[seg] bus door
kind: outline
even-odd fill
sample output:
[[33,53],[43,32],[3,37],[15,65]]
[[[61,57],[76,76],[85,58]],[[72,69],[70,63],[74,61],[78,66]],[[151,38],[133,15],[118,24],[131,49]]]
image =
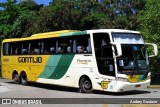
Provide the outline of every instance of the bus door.
[[97,64],[98,70],[100,74],[105,75],[111,76],[115,76],[115,70],[114,63],[113,54],[112,47],[110,43],[109,34],[105,33],[96,33],[94,34],[93,35],[94,43],[95,53]]

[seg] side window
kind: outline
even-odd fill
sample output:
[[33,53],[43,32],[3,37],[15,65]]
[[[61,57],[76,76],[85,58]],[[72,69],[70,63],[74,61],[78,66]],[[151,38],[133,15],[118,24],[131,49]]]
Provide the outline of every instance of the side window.
[[41,43],[40,41],[30,41],[29,44],[29,54],[40,54],[41,52],[41,46],[42,48]]
[[72,44],[74,44],[72,42],[74,41],[70,39],[68,40],[67,49],[67,53],[73,53],[72,49],[73,51],[72,47],[73,48]]
[[21,54],[28,54],[29,51],[28,48],[29,47],[28,42],[24,41],[23,43],[22,41],[22,49]]
[[15,46],[15,52],[13,52],[17,55],[21,54],[22,47],[21,43],[16,43]]
[[64,38],[60,38],[46,39],[44,41],[44,54],[61,54],[72,53],[72,40],[66,37],[62,37]]
[[94,35],[93,33],[94,40],[95,48],[101,48],[106,45],[110,44],[109,34],[105,33],[95,33]]
[[74,41],[75,42],[73,46],[74,48],[76,44],[76,53],[91,53],[92,52],[91,45],[91,41],[89,35],[80,35],[82,36],[78,36],[75,38],[76,42]]
[[9,43],[4,43],[3,48],[3,55],[8,55],[9,53]]
[[5,43],[3,47],[3,54],[6,55],[17,55],[21,54],[22,50],[22,42],[13,42],[11,43]]
[[14,43],[10,43],[10,55],[14,55],[18,52],[16,52],[17,45]]
[[[9,51],[10,55],[14,54],[13,50],[14,46],[13,43],[10,43],[10,53]],[[14,48],[14,50],[15,50],[15,49]]]
[[68,38],[65,37],[58,40],[58,50],[57,48],[58,53],[62,54],[65,53],[72,53],[72,48],[71,43],[72,45],[72,40],[71,40]]
[[43,50],[43,54],[54,54],[56,51],[56,45],[54,44],[56,44],[55,40],[51,39],[46,39],[42,41],[45,41],[41,43],[43,49],[41,50]]
[[109,35],[108,33],[95,33],[93,34],[94,44],[96,58],[98,69],[100,74],[112,76],[115,76],[115,72],[113,71],[115,71],[114,67],[115,69],[114,65],[112,46],[111,47]]
[[[105,33],[94,33],[93,36],[94,40],[93,38],[94,42],[94,45],[96,57],[99,57],[97,58],[102,57],[102,50],[103,52],[102,48],[106,48],[106,45],[107,47],[110,43],[109,34]],[[108,51],[111,52],[112,54],[112,51]]]

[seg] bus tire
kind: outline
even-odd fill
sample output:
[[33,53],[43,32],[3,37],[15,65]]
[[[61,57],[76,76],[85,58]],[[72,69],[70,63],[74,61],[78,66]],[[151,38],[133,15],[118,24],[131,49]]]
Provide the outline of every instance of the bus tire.
[[91,93],[93,91],[92,88],[92,84],[89,78],[83,77],[80,79],[80,83],[79,92],[86,93]]
[[25,72],[22,72],[20,76],[21,84],[23,85],[27,85],[27,76]]
[[15,84],[19,84],[20,82],[20,78],[17,72],[14,72],[13,75],[13,79]]

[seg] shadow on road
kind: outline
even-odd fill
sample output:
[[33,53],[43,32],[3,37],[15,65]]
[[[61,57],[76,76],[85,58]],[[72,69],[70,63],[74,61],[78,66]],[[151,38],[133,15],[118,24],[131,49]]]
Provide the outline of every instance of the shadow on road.
[[[50,90],[55,90],[60,91],[71,92],[78,93],[79,92],[77,88],[73,88],[61,86],[47,84],[37,83],[28,83],[28,86],[39,88]],[[149,91],[143,90],[145,91],[141,90],[134,90],[132,91],[122,92],[118,92],[114,93],[116,92],[111,92],[97,91],[93,91],[93,94],[106,95],[120,96],[124,95],[122,96],[126,95],[124,96],[134,95],[141,94],[152,93]],[[10,80],[9,81],[7,80],[6,79],[5,83],[14,84],[14,82]],[[20,85],[22,84],[17,84]]]
[[[37,83],[33,83],[31,82],[27,84],[27,86],[39,88],[43,89],[52,90],[62,91],[73,92],[78,92],[78,89],[76,88],[67,87],[55,85],[49,84]],[[15,84],[14,82],[12,81],[8,81],[10,82],[6,82],[4,83]],[[23,85],[21,84],[16,84],[17,85]]]
[[34,87],[46,89],[51,90],[63,91],[72,92],[78,92],[78,89],[76,88],[67,87],[55,85],[46,84],[40,83],[30,83],[27,85]]
[[136,90],[131,90],[133,91],[119,92],[108,92],[98,91],[94,91],[94,94],[109,95],[118,96],[123,96],[121,95],[125,96],[134,95],[141,94],[152,93],[150,91]]

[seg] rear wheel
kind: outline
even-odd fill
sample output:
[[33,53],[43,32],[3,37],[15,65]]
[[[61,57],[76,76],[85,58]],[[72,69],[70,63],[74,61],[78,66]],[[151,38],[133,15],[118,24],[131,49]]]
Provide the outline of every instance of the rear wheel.
[[25,72],[22,72],[20,77],[21,81],[22,86],[23,85],[27,85],[27,76]]
[[89,79],[89,78],[82,77],[80,81],[80,86],[79,91],[83,93],[91,93],[92,91],[92,84],[90,80]]
[[13,76],[14,83],[19,84],[20,82],[20,78],[18,74],[19,73],[14,73]]

